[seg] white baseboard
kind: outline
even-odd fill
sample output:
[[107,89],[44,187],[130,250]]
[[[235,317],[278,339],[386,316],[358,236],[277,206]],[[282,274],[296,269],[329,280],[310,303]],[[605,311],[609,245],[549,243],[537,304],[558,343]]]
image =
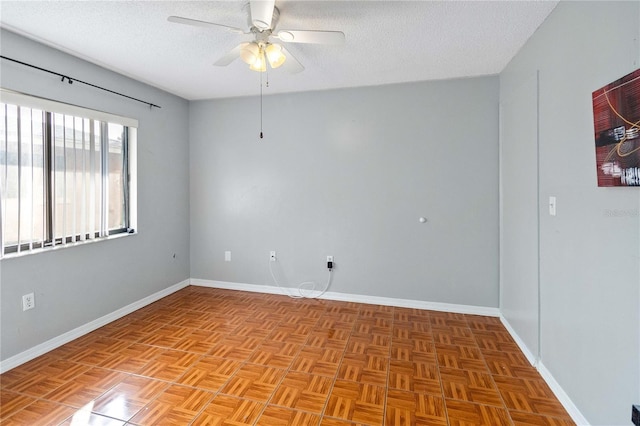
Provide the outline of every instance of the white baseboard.
[[507,330],[515,341],[518,346],[528,360],[532,366],[537,367],[538,360],[536,355],[533,354],[523,340],[522,340],[508,321],[501,313],[500,318],[502,323]]
[[[331,292],[327,292],[318,298],[322,299],[370,304],[430,310],[496,317],[500,316],[499,309],[497,308],[442,303],[383,297]],[[276,286],[259,285],[200,279],[191,278],[190,283],[192,285],[206,287],[254,292],[273,294],[285,294],[283,290]]]
[[175,292],[189,285],[189,280],[187,279],[126,306],[90,322],[44,342],[0,362],[0,374],[27,362],[73,340],[99,328]]
[[532,353],[522,339],[518,335],[505,317],[500,315],[501,321],[514,340],[528,360],[538,371],[558,400],[563,406],[574,422],[579,426],[589,426],[589,423],[549,371],[544,365],[541,360]]
[[542,362],[540,361],[538,364],[537,368],[540,374],[560,402],[571,417],[574,422],[579,426],[589,426],[589,423],[569,397]]

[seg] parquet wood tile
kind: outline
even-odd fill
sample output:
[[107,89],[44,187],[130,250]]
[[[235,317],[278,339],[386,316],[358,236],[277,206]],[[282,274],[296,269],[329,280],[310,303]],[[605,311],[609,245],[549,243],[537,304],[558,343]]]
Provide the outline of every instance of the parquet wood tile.
[[319,424],[320,419],[319,415],[306,412],[292,410],[287,408],[269,405],[265,409],[255,424],[257,425],[270,426],[298,426],[302,425],[307,426],[315,426]]
[[253,352],[249,358],[250,363],[270,366],[283,369],[287,369],[292,363],[296,356],[302,348],[302,345],[294,343],[270,341],[268,340],[262,342]]
[[262,402],[268,402],[276,387],[284,376],[285,370],[264,366],[252,364],[245,364],[233,375],[227,383],[220,391],[223,394],[255,400]]
[[184,374],[186,370],[202,357],[198,354],[168,349],[163,351],[156,357],[144,366],[137,374],[162,380],[174,381]]
[[204,326],[208,323],[208,314],[203,312],[193,311],[186,311],[173,320],[172,325],[194,329],[199,329]]
[[507,351],[509,352],[497,351],[487,351],[482,352],[483,358],[485,359],[487,366],[493,375],[501,375],[519,378],[539,379],[540,376],[536,369],[532,366],[521,352]]
[[494,376],[494,380],[501,394],[506,406],[511,410],[521,411],[554,417],[564,418],[568,417],[566,412],[546,383],[541,379],[536,379],[516,378],[504,376]]
[[316,324],[315,329],[323,331],[330,330],[343,330],[347,331],[345,339],[349,337],[348,336],[353,327],[356,317],[347,317],[348,321],[343,321],[338,317],[330,315],[325,315],[320,318]]
[[223,395],[218,395],[210,402],[192,424],[192,426],[230,425],[239,426],[247,426],[254,425],[260,415],[264,409],[264,404],[256,401]]
[[52,392],[66,383],[66,381],[53,377],[49,377],[38,372],[28,374],[24,374],[19,378],[16,376],[2,382],[3,389],[5,389],[21,393],[38,398],[44,397]]
[[512,424],[511,419],[508,412],[505,408],[472,403],[464,401],[447,399],[445,402],[450,426],[465,426],[469,425],[488,426],[508,426]]
[[166,382],[146,378],[137,376],[130,376],[96,399],[91,411],[106,416],[126,421],[134,415],[148,403],[161,393],[168,385]]
[[337,379],[328,399],[324,414],[326,416],[368,424],[378,425],[383,423],[385,392],[385,387],[370,384],[353,382],[344,380]]
[[337,377],[342,379],[385,386],[387,379],[388,364],[389,360],[387,357],[376,355],[370,355],[350,354],[348,353],[344,355]]
[[271,332],[271,330],[263,329],[255,329],[251,323],[247,324],[248,323],[244,323],[233,330],[233,336],[239,337],[252,338],[258,340],[262,340],[266,338]]
[[99,366],[103,368],[112,369],[124,372],[135,373],[139,371],[152,360],[164,351],[160,348],[143,344],[133,343],[133,344],[114,354],[99,364]]
[[391,348],[390,358],[394,360],[405,361],[426,361],[434,363],[436,362],[436,350],[434,344],[427,342],[417,343],[410,339],[398,339],[393,340]]
[[390,352],[391,342],[391,336],[386,334],[352,332],[351,336],[346,347],[346,353],[357,354],[378,355],[388,357]]
[[385,424],[397,426],[410,425],[435,425],[448,426],[444,400],[441,396],[389,389],[387,398],[385,420]]
[[190,334],[184,337],[174,344],[172,348],[177,350],[201,354],[205,354],[209,352],[219,343],[223,340],[226,335],[205,330],[193,330]]
[[321,420],[320,426],[370,426],[370,425],[343,420],[335,418],[327,417],[323,417]]
[[88,410],[80,410],[59,425],[62,426],[74,426],[78,425],[87,426],[123,426],[127,423],[123,421],[94,413]]
[[305,345],[323,349],[330,349],[342,352],[345,348],[348,342],[349,330],[318,330],[316,329],[310,333]]
[[443,392],[446,398],[461,400],[481,404],[502,407],[502,400],[490,374],[473,370],[460,370],[440,367],[440,373],[442,384]]
[[306,326],[302,328],[303,329],[288,324],[284,324],[277,327],[267,336],[268,341],[269,340],[280,342],[288,342],[293,343],[304,344],[309,336],[304,331],[310,332],[311,328],[310,326]]
[[129,375],[119,372],[95,367],[77,376],[72,380],[67,382],[46,396],[47,400],[79,408],[91,402],[115,385],[125,379]]
[[292,370],[306,373],[323,375],[328,376],[335,376],[337,372],[343,356],[343,351],[331,349],[319,350],[317,348],[304,346],[301,350],[292,364],[290,368]]
[[496,351],[502,351],[519,352],[519,349],[516,343],[506,331],[488,331],[478,330],[473,333],[476,339],[476,341],[481,350]]
[[222,388],[227,382],[238,370],[242,364],[241,362],[234,360],[208,356],[204,356],[195,363],[177,382],[186,385],[216,392]]
[[488,372],[488,367],[482,354],[479,348],[472,346],[464,346],[437,344],[436,347],[438,364],[443,367],[470,370],[475,370]]
[[433,328],[433,337],[436,344],[448,345],[477,346],[476,340],[468,327],[454,326],[449,326],[442,328]]
[[[141,316],[136,319],[132,318],[132,321],[127,324],[123,331],[127,330],[131,331],[135,331],[144,335],[153,334],[158,327],[157,324],[146,320],[144,316]],[[86,346],[90,343],[85,344],[79,341],[80,346]],[[112,332],[108,337],[116,338]],[[78,340],[71,342],[72,344],[78,341]],[[135,313],[129,315],[137,315]]]
[[0,375],[0,425],[129,425],[133,426],[246,425],[398,426],[405,425],[526,425],[565,426],[574,423],[533,366],[528,362],[498,318],[327,300],[291,299],[284,296],[189,286],[16,368]]
[[254,317],[246,319],[242,326],[246,326],[251,328],[255,332],[267,333],[267,335],[276,328],[280,321],[264,318],[267,315],[262,315],[258,312]]
[[178,344],[181,340],[181,338],[168,335],[157,334],[153,334],[139,340],[138,342],[142,344],[154,346],[164,348],[172,348]]
[[105,337],[101,337],[92,341],[91,341],[89,345],[80,347],[68,357],[69,360],[87,365],[98,366],[114,354],[129,346],[130,342],[112,338]]
[[45,400],[38,400],[21,410],[6,419],[2,419],[2,426],[41,426],[58,425],[71,415],[76,410],[68,406]]
[[416,361],[415,362],[392,360],[391,359],[388,384],[389,389],[395,389],[423,393],[442,395],[442,389],[437,363]]
[[314,413],[320,414],[324,407],[329,393],[333,384],[333,379],[329,377],[291,371],[286,375],[281,383],[278,387],[270,402],[271,404]]
[[107,337],[112,338],[119,340],[127,341],[131,343],[137,342],[148,337],[150,333],[143,332],[136,329],[131,327],[130,329],[128,325],[123,328],[114,330],[110,333],[104,335]]
[[130,421],[130,423],[145,425],[188,425],[205,407],[214,398],[214,393],[189,387],[177,385],[172,385],[161,392],[159,396],[139,411]]
[[0,392],[0,420],[4,419],[8,417],[26,407],[36,401],[36,398],[2,389]]
[[568,417],[560,418],[545,416],[536,414],[510,410],[510,416],[515,426],[569,426],[574,424]]

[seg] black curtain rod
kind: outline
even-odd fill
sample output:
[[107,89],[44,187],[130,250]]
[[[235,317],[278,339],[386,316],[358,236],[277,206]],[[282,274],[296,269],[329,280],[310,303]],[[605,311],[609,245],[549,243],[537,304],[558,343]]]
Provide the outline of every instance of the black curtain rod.
[[10,61],[39,70],[45,72],[56,75],[62,78],[61,81],[63,82],[67,80],[69,84],[76,82],[80,83],[114,94],[149,105],[151,107],[161,108],[161,107],[152,103],[135,98],[103,87],[99,86],[77,79],[43,68],[30,64],[14,59],[10,58],[0,55],[0,58]]

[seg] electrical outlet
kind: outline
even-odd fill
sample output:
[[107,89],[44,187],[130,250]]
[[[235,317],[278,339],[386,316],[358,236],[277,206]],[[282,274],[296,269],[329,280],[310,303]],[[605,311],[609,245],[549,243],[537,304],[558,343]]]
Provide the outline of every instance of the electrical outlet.
[[225,251],[224,258],[224,259],[226,262],[230,262],[231,260],[231,251]]
[[333,262],[333,256],[327,256],[327,262]]
[[276,252],[274,251],[270,251],[270,260],[271,262],[275,262],[276,260]]
[[35,308],[35,300],[34,293],[30,293],[22,296],[23,311],[29,310]]

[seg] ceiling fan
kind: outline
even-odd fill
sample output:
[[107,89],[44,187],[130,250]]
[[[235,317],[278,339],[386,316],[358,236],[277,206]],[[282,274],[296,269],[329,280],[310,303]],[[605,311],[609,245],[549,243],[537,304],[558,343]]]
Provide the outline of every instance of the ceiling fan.
[[248,31],[226,25],[176,16],[170,16],[167,21],[183,24],[208,28],[222,28],[238,34],[252,34],[253,40],[238,45],[213,64],[217,66],[227,66],[239,57],[254,71],[266,72],[268,63],[271,68],[282,67],[293,74],[304,70],[304,66],[280,43],[272,42],[272,38],[288,43],[339,44],[345,43],[345,33],[338,31],[292,30],[275,30],[280,16],[280,11],[275,5],[275,0],[249,0],[249,8]]

